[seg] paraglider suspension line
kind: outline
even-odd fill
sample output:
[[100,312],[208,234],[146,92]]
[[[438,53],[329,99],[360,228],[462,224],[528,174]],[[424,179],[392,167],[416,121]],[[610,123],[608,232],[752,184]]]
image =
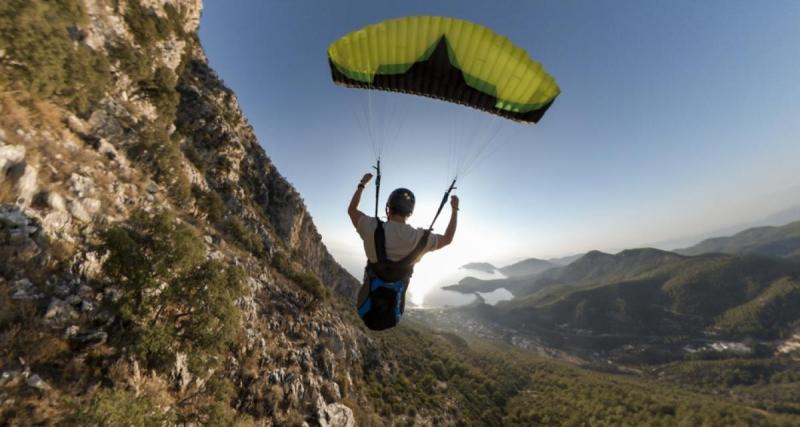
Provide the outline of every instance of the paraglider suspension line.
[[455,185],[457,178],[454,178],[451,184],[447,190],[444,194],[440,204],[432,222],[429,228],[429,232],[433,230],[433,227],[441,212],[444,206],[445,205],[450,194],[454,189],[456,189]]

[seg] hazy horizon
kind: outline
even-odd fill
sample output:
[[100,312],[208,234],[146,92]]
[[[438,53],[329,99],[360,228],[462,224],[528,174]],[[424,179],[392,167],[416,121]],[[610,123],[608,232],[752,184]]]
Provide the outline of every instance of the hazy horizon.
[[[454,16],[487,25],[528,51],[558,80],[563,92],[538,126],[502,122],[495,153],[458,184],[462,208],[455,244],[440,252],[427,255],[415,272],[415,299],[436,282],[442,271],[474,261],[508,263],[529,257],[552,258],[596,249],[608,251],[689,239],[762,217],[800,203],[800,178],[796,172],[800,149],[800,87],[796,81],[800,71],[800,33],[800,3],[782,0],[754,6],[745,2],[562,2],[425,2],[420,0],[397,3],[352,2],[345,5],[305,2],[207,2],[199,31],[211,64],[234,91],[268,156],[302,195],[328,248],[342,265],[359,277],[364,260],[360,241],[344,211],[361,174],[369,172],[373,161],[364,129],[358,118],[366,100],[365,92],[334,86],[326,59],[326,47],[339,36],[391,17],[422,14]],[[403,112],[404,122],[384,157],[383,198],[395,187],[407,186],[417,193],[418,208],[410,223],[426,227],[448,182],[448,143],[462,119],[479,130],[486,115],[434,100],[392,94],[387,103]],[[360,207],[371,214],[374,189],[369,187]],[[436,227],[443,232],[449,207]]]
[[[767,209],[750,217],[744,218],[726,223],[716,224],[713,228],[699,230],[695,233],[684,234],[660,241],[613,247],[588,247],[582,250],[570,251],[562,253],[536,254],[522,254],[512,258],[505,257],[478,259],[469,259],[459,266],[472,262],[487,262],[499,268],[524,260],[534,258],[545,260],[555,260],[582,254],[594,250],[613,254],[628,249],[650,247],[665,250],[676,250],[692,246],[708,238],[721,237],[726,237],[752,227],[767,226],[777,226],[800,220],[800,204],[790,204],[774,210]],[[351,262],[349,266],[342,260],[337,258],[343,266],[355,276],[359,277],[363,272],[363,257],[360,248],[345,255],[357,259],[355,263]],[[789,194],[795,198],[790,201],[796,201],[800,199],[800,187],[794,187],[778,194]],[[785,213],[792,215],[782,215],[772,220],[773,215]],[[346,252],[348,249],[339,248],[339,253]],[[752,200],[764,200],[763,196]],[[782,217],[789,217],[783,221]]]

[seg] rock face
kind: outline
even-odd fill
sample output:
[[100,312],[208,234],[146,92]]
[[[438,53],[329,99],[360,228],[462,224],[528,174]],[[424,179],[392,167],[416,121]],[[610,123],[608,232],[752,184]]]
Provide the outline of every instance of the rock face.
[[209,166],[206,170],[206,184],[210,187],[226,193],[228,203],[239,210],[238,214],[254,223],[258,222],[258,218],[266,218],[267,227],[275,231],[275,236],[269,237],[279,239],[327,284],[343,295],[355,297],[357,282],[333,258],[327,250],[299,194],[276,169],[259,145],[251,127],[241,114],[235,97],[222,83],[203,58],[195,58],[187,64],[185,73],[178,87],[181,97],[176,124],[188,136],[185,144],[190,144]]
[[0,257],[3,261],[0,265],[0,274],[7,280],[28,280],[23,276],[29,268],[35,269],[43,266],[47,261],[47,243],[41,227],[36,219],[27,217],[17,206],[11,205],[0,206]]
[[325,405],[324,400],[320,400],[320,404],[318,408],[318,420],[321,427],[354,427],[355,423],[354,419],[353,412],[349,407],[338,403],[334,403]]
[[[118,283],[108,281],[103,267],[108,255],[102,244],[104,230],[138,212],[170,211],[199,230],[207,257],[240,267],[245,273],[246,293],[237,303],[241,311],[241,347],[231,349],[225,373],[235,387],[230,409],[262,425],[301,424],[331,426],[355,426],[354,403],[360,401],[361,413],[372,413],[365,393],[352,390],[353,378],[361,376],[362,364],[377,357],[351,309],[358,283],[329,254],[300,195],[272,164],[240,110],[236,98],[209,67],[196,35],[202,6],[200,0],[66,0],[86,17],[69,29],[70,45],[107,65],[102,94],[81,109],[58,97],[36,103],[24,90],[0,96],[0,192],[0,309],[13,311],[17,327],[30,328],[32,337],[50,336],[58,362],[39,363],[40,355],[23,353],[0,364],[4,380],[0,386],[0,424],[52,424],[51,415],[65,409],[56,396],[85,396],[97,392],[98,382],[70,381],[108,371],[100,381],[115,390],[162,391],[163,411],[202,388],[206,379],[190,374],[186,354],[173,354],[174,366],[165,375],[143,371],[137,356],[117,354],[112,307],[123,297]],[[313,304],[308,292],[272,266],[277,253],[283,253],[300,272],[316,277],[333,295],[324,304]],[[3,418],[13,390],[23,390],[14,404],[34,410],[9,412],[23,418]],[[6,65],[24,57],[11,49],[0,53],[0,72],[5,78]],[[38,396],[29,389],[48,397],[51,406],[29,404]],[[90,363],[106,364],[93,372]]]

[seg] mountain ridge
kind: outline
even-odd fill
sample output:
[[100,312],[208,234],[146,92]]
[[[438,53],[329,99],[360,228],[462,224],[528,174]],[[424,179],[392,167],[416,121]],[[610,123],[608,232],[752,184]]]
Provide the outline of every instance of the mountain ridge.
[[730,236],[707,239],[693,246],[675,251],[687,255],[696,255],[716,252],[734,254],[745,254],[766,256],[789,257],[794,257],[800,254],[800,220],[781,226],[766,226],[750,228]]
[[[719,254],[677,258],[665,264],[656,264],[647,269],[614,274],[594,281],[588,281],[568,282],[562,286],[497,304],[495,318],[505,323],[532,325],[543,321],[552,330],[558,325],[574,329],[585,329],[608,334],[624,332],[635,334],[686,334],[700,337],[707,331],[714,331],[734,339],[752,336],[767,339],[787,337],[800,319],[798,302],[795,298],[800,269],[797,265],[778,259],[725,255]],[[596,258],[607,254],[595,253]],[[763,305],[769,301],[773,308]]]
[[579,283],[590,279],[601,280],[618,273],[624,272],[629,276],[635,275],[635,271],[644,270],[662,262],[679,259],[683,256],[674,253],[652,248],[641,248],[624,250],[615,255],[596,250],[589,251],[579,258],[564,266],[549,268],[540,272],[524,276],[501,279],[483,280],[472,278],[468,281],[463,280],[458,284],[449,286],[444,289],[467,293],[476,292],[490,292],[499,288],[505,288],[517,297],[521,297],[532,294],[546,288],[557,286],[566,282],[573,283]]
[[517,277],[528,276],[540,273],[546,270],[558,266],[554,262],[533,258],[529,258],[503,267],[499,269],[502,273],[509,277]]
[[490,274],[494,274],[496,270],[498,270],[495,266],[490,263],[486,262],[471,262],[459,267],[462,269],[478,271]]

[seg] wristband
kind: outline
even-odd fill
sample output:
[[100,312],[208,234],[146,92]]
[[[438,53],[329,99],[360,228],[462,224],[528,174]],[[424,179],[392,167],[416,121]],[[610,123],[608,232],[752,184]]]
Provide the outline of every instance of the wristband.
[[359,183],[358,186],[358,188],[363,189],[365,188],[365,184],[361,183]]

